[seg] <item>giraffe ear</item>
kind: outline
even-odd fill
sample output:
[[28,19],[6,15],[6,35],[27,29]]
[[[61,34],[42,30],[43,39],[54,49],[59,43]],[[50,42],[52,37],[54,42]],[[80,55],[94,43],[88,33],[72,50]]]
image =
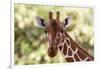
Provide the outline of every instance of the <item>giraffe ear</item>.
[[46,21],[42,18],[37,16],[36,19],[36,21],[39,27],[45,29],[47,28]]
[[69,25],[71,18],[72,17],[67,17],[65,20],[63,27],[64,25],[64,27],[69,26]]

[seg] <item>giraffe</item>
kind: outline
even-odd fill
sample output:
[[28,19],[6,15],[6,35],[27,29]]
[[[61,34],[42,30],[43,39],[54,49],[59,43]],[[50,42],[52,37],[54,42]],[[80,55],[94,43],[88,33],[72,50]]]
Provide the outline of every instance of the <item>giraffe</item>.
[[86,50],[85,50],[82,48],[74,41],[73,40],[69,35],[67,32],[65,32],[64,28],[67,24],[68,26],[68,24],[70,17],[68,17],[65,19],[65,23],[60,22],[60,13],[58,10],[56,13],[56,19],[53,19],[53,14],[50,10],[48,17],[49,15],[49,20],[47,25],[47,23],[43,18],[37,17],[36,17],[38,24],[42,26],[42,27],[45,31],[47,34],[48,39],[49,43],[49,47],[47,51],[48,52],[48,56],[52,58],[56,56],[58,52],[58,51],[62,51],[60,52],[64,55],[64,59],[65,58],[67,62],[71,62],[82,61],[93,61],[94,59],[94,57],[87,53]]

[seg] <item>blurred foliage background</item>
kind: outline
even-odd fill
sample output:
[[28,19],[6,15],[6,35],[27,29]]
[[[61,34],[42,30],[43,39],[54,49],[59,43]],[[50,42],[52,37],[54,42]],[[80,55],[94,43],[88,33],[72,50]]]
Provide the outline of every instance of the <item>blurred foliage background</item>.
[[24,4],[20,4],[16,3],[14,6],[14,39],[15,41],[14,46],[14,63],[18,65],[25,65],[38,64],[55,63],[62,63],[66,62],[63,56],[59,51],[58,55],[54,58],[49,58],[47,54],[48,44],[49,46],[47,39],[46,34],[45,34],[43,29],[38,28],[37,24],[35,20],[35,17],[38,16],[42,17],[47,20],[48,18],[48,13],[49,11],[53,11],[55,13],[56,11],[60,11],[61,15],[61,21],[64,21],[65,18],[69,16],[72,16],[71,23],[66,29],[66,33],[67,31],[72,38],[74,40],[81,46],[85,49],[87,50],[87,52],[94,56],[94,45],[93,28],[93,8],[88,8],[74,7],[70,7],[52,6],[44,6],[40,5]]

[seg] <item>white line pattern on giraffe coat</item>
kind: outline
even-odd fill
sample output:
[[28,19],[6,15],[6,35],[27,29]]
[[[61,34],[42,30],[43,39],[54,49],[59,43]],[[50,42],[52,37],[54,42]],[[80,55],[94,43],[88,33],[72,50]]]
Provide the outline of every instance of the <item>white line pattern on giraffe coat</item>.
[[[57,40],[60,39],[59,43],[57,44],[58,48],[61,46],[62,46],[61,51],[63,54],[64,46],[65,43],[67,47],[67,51],[66,52],[68,53],[64,54],[66,55],[62,54],[66,57],[64,58],[69,58],[69,57],[73,58],[74,62],[76,61],[75,56],[74,58],[75,53],[78,57],[80,61],[85,61],[90,57],[86,57],[84,60],[80,58],[81,57],[77,54],[78,48],[75,49],[75,52],[71,47],[71,45],[70,38],[67,38],[64,33],[57,33],[56,38]],[[69,48],[72,52],[72,53],[71,57],[69,54],[68,56]],[[61,41],[64,40],[63,42]],[[69,41],[69,45],[68,43]],[[58,35],[59,35],[59,36],[58,37]],[[68,41],[68,42],[67,43],[67,41]]]

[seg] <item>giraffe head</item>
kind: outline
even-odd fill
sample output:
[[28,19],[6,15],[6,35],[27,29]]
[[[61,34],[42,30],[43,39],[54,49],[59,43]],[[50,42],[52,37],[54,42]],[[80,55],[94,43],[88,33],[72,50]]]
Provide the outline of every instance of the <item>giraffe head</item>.
[[42,18],[38,17],[36,18],[38,22],[38,23],[41,27],[42,28],[44,29],[47,34],[48,39],[49,43],[48,54],[51,58],[57,55],[58,50],[57,46],[57,42],[56,37],[57,33],[63,33],[63,29],[67,24],[68,26],[68,22],[69,18],[68,16],[65,20],[65,23],[62,23],[60,20],[60,13],[58,10],[56,13],[56,17],[57,18],[53,19],[53,14],[54,13],[50,12],[48,14],[49,21],[47,22]]

